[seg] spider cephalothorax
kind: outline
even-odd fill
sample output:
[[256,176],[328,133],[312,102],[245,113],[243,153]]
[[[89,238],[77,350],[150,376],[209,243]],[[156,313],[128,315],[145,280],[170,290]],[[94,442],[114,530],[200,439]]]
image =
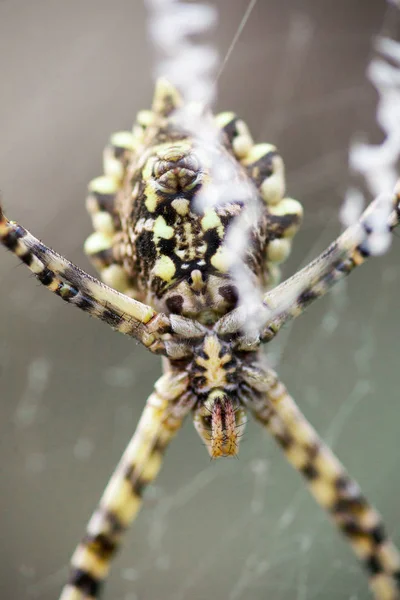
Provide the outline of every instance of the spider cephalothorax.
[[[156,476],[162,464],[163,453],[189,413],[212,458],[236,455],[246,420],[245,409],[272,435],[291,464],[304,476],[312,494],[343,532],[368,571],[371,588],[377,600],[400,600],[400,555],[385,531],[381,518],[296,405],[276,373],[261,363],[259,345],[271,341],[289,319],[299,316],[309,304],[326,293],[332,285],[365,261],[372,252],[371,240],[384,231],[387,236],[400,222],[400,187],[394,193],[385,207],[387,222],[372,217],[388,199],[376,199],[355,224],[347,229],[322,255],[276,288],[277,264],[286,258],[302,215],[301,204],[284,196],[283,163],[273,146],[253,143],[245,124],[231,113],[223,113],[214,119],[222,137],[213,148],[202,147],[178,122],[175,110],[181,108],[181,98],[174,88],[163,80],[157,86],[152,110],[140,112],[133,132],[115,133],[104,155],[105,175],[92,181],[87,204],[95,230],[84,247],[102,276],[103,283],[81,270],[38,240],[20,225],[7,219],[0,204],[0,241],[28,266],[41,283],[55,294],[145,345],[150,351],[164,355],[164,375],[155,383],[135,432],[87,528],[87,533],[73,556],[71,574],[60,600],[96,600],[122,536],[139,510],[144,489]],[[257,320],[246,328],[252,318],[245,305],[237,306],[236,284],[229,272],[231,253],[226,244],[227,231],[236,215],[249,215],[246,204],[230,196],[209,210],[195,205],[196,196],[214,182],[210,163],[220,157],[231,162],[236,172],[233,181],[251,187],[260,216],[251,221],[249,244],[243,260],[256,283],[271,288],[257,306]]]
[[[204,330],[204,337],[200,338],[194,346],[191,356],[187,364],[183,367],[189,375],[188,387],[196,399],[193,410],[193,419],[195,427],[212,457],[231,456],[238,454],[239,441],[245,427],[246,419],[244,408],[241,402],[241,388],[244,382],[241,373],[243,358],[236,351],[232,344],[220,338],[214,330]],[[246,353],[245,363],[250,361],[256,353]],[[182,370],[182,365],[178,366],[172,362],[174,367]]]

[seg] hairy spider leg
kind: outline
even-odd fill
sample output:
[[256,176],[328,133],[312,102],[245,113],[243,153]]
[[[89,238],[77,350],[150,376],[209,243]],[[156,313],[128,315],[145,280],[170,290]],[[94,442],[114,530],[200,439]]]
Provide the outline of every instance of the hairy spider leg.
[[88,524],[86,534],[72,557],[69,582],[63,589],[59,600],[93,600],[99,597],[102,585],[108,574],[112,558],[120,545],[123,534],[134,520],[142,504],[142,496],[145,489],[156,477],[162,465],[163,456],[167,446],[180,428],[184,419],[193,406],[192,396],[187,393],[188,379],[187,374],[166,372],[155,385],[155,390],[148,399],[134,434],[106,488],[98,507]]
[[320,438],[306,418],[301,412],[283,384],[273,371],[267,371],[264,376],[248,376],[248,383],[264,389],[266,396],[255,397],[246,404],[254,416],[272,435],[284,452],[288,461],[306,480],[311,493],[319,504],[328,512],[339,529],[348,539],[354,551],[368,572],[370,586],[377,600],[400,600],[400,554],[386,533],[380,514],[370,505],[357,484],[350,476],[336,457]]
[[[261,333],[261,341],[266,342],[270,341],[287,321],[298,316],[315,300],[325,295],[334,284],[352,272],[354,268],[364,263],[367,258],[373,255],[372,246],[372,240],[376,234],[380,235],[382,231],[381,215],[377,214],[382,208],[382,198],[377,198],[367,208],[356,223],[347,229],[318,257],[307,266],[269,292],[264,297],[263,302],[267,309],[266,324]],[[392,209],[387,219],[387,234],[399,224],[400,210],[400,181],[393,195],[392,204]],[[269,310],[273,315],[268,315]]]
[[163,353],[165,349],[164,343],[161,338],[162,334],[169,330],[169,320],[167,316],[154,310],[149,306],[128,297],[107,286],[80,269],[45,245],[17,223],[9,221],[5,216],[0,205],[0,242],[20,259],[32,271],[39,281],[51,291],[67,302],[76,306],[105,322],[114,329],[138,340],[154,353]]

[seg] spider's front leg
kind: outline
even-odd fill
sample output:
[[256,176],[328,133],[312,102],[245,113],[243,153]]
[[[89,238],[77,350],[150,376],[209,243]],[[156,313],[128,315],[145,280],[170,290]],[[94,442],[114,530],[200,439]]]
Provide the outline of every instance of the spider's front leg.
[[287,321],[298,316],[315,300],[325,295],[334,284],[349,274],[357,267],[364,263],[367,258],[374,255],[374,245],[379,237],[389,235],[392,230],[399,225],[400,213],[400,180],[390,200],[386,198],[378,198],[371,203],[355,224],[347,229],[317,258],[297,273],[273,289],[264,296],[263,302],[266,308],[265,324],[261,332],[261,339],[265,342],[270,341]]
[[167,372],[156,383],[155,390],[149,397],[135,432],[105,491],[98,507],[88,524],[85,536],[73,555],[69,582],[63,589],[60,600],[93,600],[98,598],[101,586],[108,574],[111,560],[120,545],[123,534],[135,518],[141,506],[144,489],[155,479],[161,467],[164,451],[181,426],[184,418],[193,407],[194,400],[187,390],[188,378],[184,373]]
[[369,573],[370,586],[377,600],[400,600],[400,554],[387,535],[380,515],[369,503],[362,493],[357,483],[352,479],[332,452],[323,442],[297,406],[285,387],[273,371],[262,372],[256,368],[249,368],[244,375],[248,383],[260,393],[245,401],[254,416],[272,435],[283,450],[289,462],[306,480],[312,494],[316,500],[330,515],[338,527],[349,541],[354,551]]
[[153,352],[158,353],[166,352],[162,336],[170,330],[170,324],[167,316],[157,312],[149,306],[120,293],[99,281],[77,267],[41,242],[20,225],[7,219],[4,214],[0,203],[0,242],[26,264],[41,283],[65,301],[74,305],[105,322],[113,328],[121,332],[137,339]]

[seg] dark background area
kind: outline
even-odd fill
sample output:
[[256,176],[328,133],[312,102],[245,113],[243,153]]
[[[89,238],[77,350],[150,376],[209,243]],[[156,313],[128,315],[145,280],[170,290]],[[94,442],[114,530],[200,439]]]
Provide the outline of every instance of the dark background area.
[[[122,336],[64,304],[41,288],[12,255],[0,251],[0,594],[3,599],[56,599],[66,576],[66,564],[109,477],[133,431],[146,397],[160,371],[159,360]],[[104,596],[115,600],[196,599],[215,596],[232,600],[285,599],[309,600],[313,598],[362,600],[368,598],[366,579],[346,543],[339,536],[266,434],[250,421],[238,459],[211,462],[189,421],[170,449],[161,476],[146,497],[144,507],[112,571]],[[111,132],[130,127],[137,111],[152,102],[152,50],[146,38],[146,15],[142,2],[130,0],[12,0],[0,2],[0,182],[7,214],[81,267],[91,270],[81,248],[91,228],[84,206],[87,181],[101,173],[101,152]],[[348,148],[355,135],[363,131],[371,140],[380,140],[375,118],[377,95],[365,75],[375,36],[389,29],[385,2],[375,0],[259,0],[220,78],[217,110],[234,110],[248,122],[256,140],[276,143],[286,162],[289,193],[303,202],[306,218],[284,272],[287,276],[323,249],[340,231],[338,211],[350,180],[347,166]],[[400,240],[395,237],[390,253],[363,266],[342,288],[313,307],[271,346],[272,353],[283,351],[278,370],[299,404],[382,513],[390,531],[399,544],[399,427],[398,376],[400,343],[398,313],[399,276],[397,266]],[[222,54],[228,49],[248,3],[243,0],[219,0],[220,24],[214,38]]]

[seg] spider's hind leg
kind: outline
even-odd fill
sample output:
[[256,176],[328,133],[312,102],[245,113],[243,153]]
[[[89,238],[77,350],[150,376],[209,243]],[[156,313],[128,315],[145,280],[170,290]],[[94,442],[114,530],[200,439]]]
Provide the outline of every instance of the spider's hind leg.
[[324,443],[302,413],[274,372],[270,371],[262,376],[248,372],[247,382],[255,388],[264,392],[265,396],[256,396],[247,403],[254,416],[272,435],[283,450],[288,461],[306,480],[310,491],[316,500],[329,514],[340,531],[344,534],[368,573],[370,586],[377,600],[400,600],[400,554],[388,536],[380,515],[364,496],[357,483],[353,480],[333,453]]
[[169,371],[157,381],[153,394],[149,397],[135,432],[103,495],[99,505],[88,524],[85,536],[73,555],[69,582],[63,589],[60,600],[93,600],[98,598],[110,567],[111,561],[121,543],[123,535],[136,516],[141,506],[143,493],[145,489],[156,477],[161,467],[165,449],[180,428],[184,418],[192,408],[194,402],[187,393],[188,380],[186,374],[175,374]]

